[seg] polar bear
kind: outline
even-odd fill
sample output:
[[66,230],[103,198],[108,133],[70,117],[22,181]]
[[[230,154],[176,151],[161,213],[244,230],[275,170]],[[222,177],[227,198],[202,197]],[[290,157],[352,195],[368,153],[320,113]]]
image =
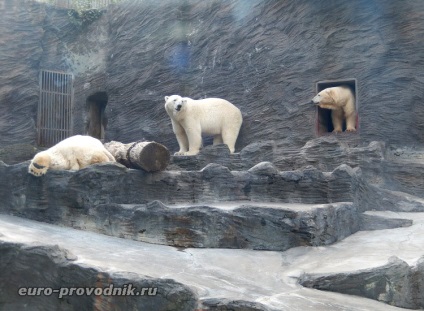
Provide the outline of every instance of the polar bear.
[[355,99],[352,90],[347,86],[338,86],[334,87],[327,88],[318,93],[312,100],[312,102],[322,108],[330,109],[332,110],[331,114],[334,131],[332,132],[342,132],[343,120],[346,119],[346,131],[353,132],[351,131],[356,131],[356,118]]
[[226,100],[217,98],[208,98],[199,100],[195,100],[177,95],[165,96],[165,108],[171,119],[173,130],[176,136],[180,150],[174,155],[196,155],[199,151],[202,145],[202,134],[210,135],[214,135],[213,145],[224,143],[229,147],[231,153],[235,152],[235,145],[242,123],[242,114],[238,108]]
[[48,169],[57,170],[76,170],[81,169],[91,164],[107,162],[115,162],[114,158],[110,152],[106,150],[102,143],[98,139],[88,136],[77,135],[65,139],[47,150],[37,153],[32,160],[28,168],[29,173],[35,176],[45,175]]

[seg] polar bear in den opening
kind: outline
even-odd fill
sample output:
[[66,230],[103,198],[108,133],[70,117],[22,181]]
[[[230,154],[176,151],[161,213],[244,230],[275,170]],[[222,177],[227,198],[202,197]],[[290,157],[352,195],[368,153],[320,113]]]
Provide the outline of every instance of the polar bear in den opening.
[[346,131],[356,131],[356,119],[355,98],[353,93],[351,89],[347,86],[338,86],[334,87],[327,88],[319,92],[312,100],[312,102],[322,108],[331,109],[331,114],[334,131],[332,132],[342,132],[343,120],[346,119]]
[[242,123],[242,114],[238,108],[226,100],[217,98],[208,98],[199,100],[195,100],[177,95],[165,96],[165,108],[171,119],[173,130],[176,136],[180,149],[175,155],[196,155],[199,151],[202,145],[202,134],[210,135],[214,135],[213,145],[225,143],[233,154],[235,150],[235,145]]
[[102,142],[95,138],[88,136],[77,135],[65,139],[47,150],[37,153],[32,160],[28,168],[29,173],[35,176],[45,175],[48,169],[57,170],[78,170],[96,163],[111,162],[115,162],[115,160],[111,153],[103,146]]

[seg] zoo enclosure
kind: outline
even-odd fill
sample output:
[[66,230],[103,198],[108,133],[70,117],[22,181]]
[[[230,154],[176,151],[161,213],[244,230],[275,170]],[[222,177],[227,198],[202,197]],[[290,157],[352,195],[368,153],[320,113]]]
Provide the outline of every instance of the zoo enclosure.
[[118,0],[39,0],[39,2],[46,3],[59,7],[63,8],[79,10],[100,9],[106,7],[111,4],[114,3],[118,2]]
[[73,74],[55,71],[43,70],[40,73],[40,98],[37,115],[37,142],[39,146],[45,147],[49,147],[72,135],[72,116],[73,94]]

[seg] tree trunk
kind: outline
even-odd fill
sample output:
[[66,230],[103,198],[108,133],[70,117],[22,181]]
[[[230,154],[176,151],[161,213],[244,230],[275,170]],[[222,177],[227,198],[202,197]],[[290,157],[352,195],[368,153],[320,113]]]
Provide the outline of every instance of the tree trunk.
[[162,171],[166,169],[170,161],[170,153],[168,149],[161,144],[154,142],[137,142],[125,144],[115,141],[111,141],[111,142],[104,144],[105,148],[115,157],[116,161],[124,165],[129,168],[140,169],[150,172]]

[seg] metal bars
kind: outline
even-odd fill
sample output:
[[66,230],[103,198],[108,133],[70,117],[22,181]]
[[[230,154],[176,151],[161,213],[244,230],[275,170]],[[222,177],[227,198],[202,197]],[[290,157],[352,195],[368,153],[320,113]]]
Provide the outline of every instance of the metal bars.
[[73,75],[62,72],[43,70],[40,73],[40,99],[38,108],[37,123],[37,141],[39,146],[49,147],[72,135],[72,116],[73,94]]
[[91,0],[87,1],[79,0],[39,0],[40,2],[44,2],[60,7],[70,9],[82,9],[86,10],[91,9],[101,9],[106,7],[110,4],[114,3],[114,1],[112,0]]

